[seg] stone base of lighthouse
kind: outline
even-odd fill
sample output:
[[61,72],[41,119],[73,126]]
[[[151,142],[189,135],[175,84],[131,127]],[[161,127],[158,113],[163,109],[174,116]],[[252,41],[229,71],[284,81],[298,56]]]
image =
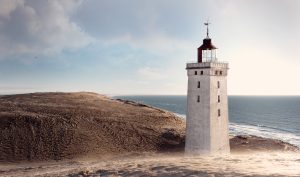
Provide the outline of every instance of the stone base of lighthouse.
[[228,126],[228,109],[227,86],[227,77],[228,63],[210,62],[205,62],[201,63],[188,63],[186,68],[188,73],[188,88],[187,109],[185,153],[188,155],[217,154],[226,154],[230,153]]

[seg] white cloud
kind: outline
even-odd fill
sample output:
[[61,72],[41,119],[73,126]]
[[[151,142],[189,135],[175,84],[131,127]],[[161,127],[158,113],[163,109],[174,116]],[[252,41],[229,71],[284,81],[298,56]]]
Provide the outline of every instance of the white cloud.
[[0,47],[0,52],[2,57],[11,55],[28,54],[38,55],[39,54],[47,54],[60,51],[64,49],[74,49],[82,47],[92,42],[92,38],[82,30],[77,24],[72,21],[70,17],[73,11],[80,5],[81,1],[75,0],[66,0],[62,1],[56,0],[47,1],[27,0],[0,0],[0,38],[1,42]]
[[18,5],[24,5],[24,1],[22,0],[1,0],[0,3],[0,16],[6,18],[8,18],[10,13],[16,9]]

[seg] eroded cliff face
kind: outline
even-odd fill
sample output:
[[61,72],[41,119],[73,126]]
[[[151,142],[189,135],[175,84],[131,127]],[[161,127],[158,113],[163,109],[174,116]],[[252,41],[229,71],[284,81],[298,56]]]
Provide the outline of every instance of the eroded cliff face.
[[39,93],[15,95],[3,96],[0,97],[0,161],[44,160],[52,159],[56,160],[67,159],[84,156],[104,156],[129,152],[161,151],[182,150],[184,146],[184,137],[185,121],[166,111],[140,104],[128,101],[114,100],[99,94],[85,93]]

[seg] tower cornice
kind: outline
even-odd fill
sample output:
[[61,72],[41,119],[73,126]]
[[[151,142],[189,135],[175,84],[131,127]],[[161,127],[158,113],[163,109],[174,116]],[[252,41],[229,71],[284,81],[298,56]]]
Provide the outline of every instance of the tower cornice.
[[196,63],[192,62],[194,63],[187,63],[186,65],[186,69],[195,69],[210,68],[224,68],[229,69],[228,64],[227,62],[208,62]]

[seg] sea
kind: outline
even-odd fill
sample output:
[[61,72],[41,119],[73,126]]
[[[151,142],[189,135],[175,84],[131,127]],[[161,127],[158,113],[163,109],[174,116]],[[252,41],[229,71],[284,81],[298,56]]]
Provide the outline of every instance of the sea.
[[[231,135],[252,135],[267,138],[277,139],[294,145],[300,147],[300,96],[228,96],[229,116],[229,131]],[[152,96],[144,96],[141,95],[137,96],[115,96],[115,98],[134,101],[170,111],[179,116],[185,119],[186,118],[187,98],[186,96],[170,96],[166,95]]]

